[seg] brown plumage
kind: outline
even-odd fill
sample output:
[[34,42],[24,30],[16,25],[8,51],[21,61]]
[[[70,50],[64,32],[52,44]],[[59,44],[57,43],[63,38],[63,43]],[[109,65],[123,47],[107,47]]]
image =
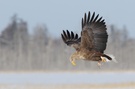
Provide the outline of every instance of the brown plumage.
[[68,30],[66,31],[63,30],[63,34],[62,32],[61,36],[64,42],[65,43],[69,46],[73,46],[76,50],[76,52],[71,55],[70,60],[73,65],[75,65],[75,60],[77,59],[81,59],[94,61],[98,61],[99,66],[100,64],[100,62],[106,62],[106,59],[111,60],[112,60],[112,58],[105,54],[104,55],[104,51],[106,48],[107,41],[108,37],[106,25],[104,21],[104,18],[103,20],[101,16],[99,19],[99,14],[97,15],[95,15],[95,11],[92,15],[89,11],[88,15],[87,17],[86,12],[83,19],[82,17],[82,26],[81,37],[78,37],[78,34],[73,33],[72,30],[70,33]]

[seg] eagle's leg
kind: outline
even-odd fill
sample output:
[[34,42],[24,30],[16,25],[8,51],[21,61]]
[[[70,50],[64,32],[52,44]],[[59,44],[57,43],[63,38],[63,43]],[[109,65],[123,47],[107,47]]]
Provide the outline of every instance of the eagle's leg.
[[102,66],[101,61],[100,62],[99,60],[97,65],[100,69],[101,68],[101,64]]
[[100,68],[103,62],[107,62],[106,61],[105,57],[101,57],[103,56],[99,57],[102,59],[99,61],[98,62],[98,67]]
[[75,61],[77,58],[77,53],[76,52],[72,54],[70,58],[70,60],[71,64],[75,66],[76,65]]
[[77,66],[76,65],[75,61],[73,61],[71,62],[73,66]]
[[101,55],[101,60],[102,62],[106,62],[106,61],[105,57],[102,57]]
[[75,60],[71,55],[70,60],[71,64],[75,66],[76,66]]

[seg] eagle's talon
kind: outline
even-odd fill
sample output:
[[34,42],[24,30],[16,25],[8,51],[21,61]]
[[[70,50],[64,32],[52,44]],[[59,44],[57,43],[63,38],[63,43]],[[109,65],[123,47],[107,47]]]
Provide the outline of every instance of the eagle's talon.
[[100,68],[102,64],[100,63],[102,62],[98,62],[98,67]]
[[105,58],[101,56],[102,61],[101,59],[102,62],[106,62],[106,59]]
[[73,61],[71,62],[73,66],[77,66],[76,65],[75,61]]

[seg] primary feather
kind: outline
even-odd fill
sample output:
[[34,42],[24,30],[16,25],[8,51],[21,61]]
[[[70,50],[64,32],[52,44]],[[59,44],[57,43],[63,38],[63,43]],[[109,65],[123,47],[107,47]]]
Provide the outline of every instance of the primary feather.
[[77,51],[79,49],[80,45],[81,38],[78,37],[78,34],[74,34],[71,30],[71,32],[67,31],[69,30],[65,31],[63,29],[63,34],[61,34],[61,36],[64,42],[65,43],[69,46],[73,46]]
[[88,15],[87,17],[86,12],[83,19],[82,17],[82,35],[81,39],[82,37],[81,44],[84,48],[85,47],[90,50],[95,50],[103,53],[106,48],[107,38],[108,40],[108,35],[106,31],[106,29],[107,31],[106,26],[103,18],[102,20],[102,17],[98,18],[99,16],[99,14],[95,16],[95,12],[91,15],[89,11]]

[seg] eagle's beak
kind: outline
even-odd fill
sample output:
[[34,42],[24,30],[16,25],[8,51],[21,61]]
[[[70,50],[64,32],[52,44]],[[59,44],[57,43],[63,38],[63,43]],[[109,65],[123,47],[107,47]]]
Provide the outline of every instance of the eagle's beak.
[[75,61],[71,61],[72,65],[75,66],[76,66],[76,65]]

